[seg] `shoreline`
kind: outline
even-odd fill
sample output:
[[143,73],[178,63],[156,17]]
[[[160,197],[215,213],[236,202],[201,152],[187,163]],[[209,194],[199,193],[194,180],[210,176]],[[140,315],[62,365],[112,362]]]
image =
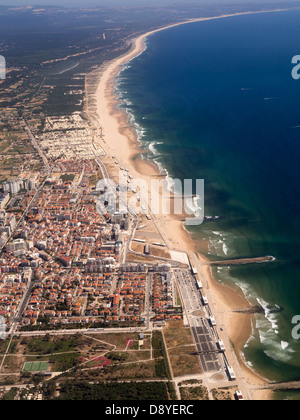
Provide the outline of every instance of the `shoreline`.
[[[143,178],[149,186],[152,179],[163,177],[159,168],[153,162],[139,158],[145,152],[140,143],[137,133],[128,121],[128,114],[118,107],[121,101],[116,97],[116,82],[125,65],[143,53],[147,47],[145,42],[148,37],[158,32],[186,24],[210,20],[253,14],[287,11],[289,9],[277,9],[268,11],[248,12],[205,18],[194,19],[174,24],[148,32],[135,38],[132,42],[132,47],[128,52],[106,64],[102,72],[96,94],[97,102],[97,121],[102,130],[104,146],[101,142],[108,155],[103,161],[106,166],[110,165],[108,171],[111,177],[117,176],[110,160],[111,156],[116,156],[121,164],[130,168],[130,172],[135,179]],[[227,350],[230,359],[237,359],[242,371],[242,375],[248,385],[260,385],[269,382],[246,364],[242,351],[253,331],[254,315],[233,313],[234,310],[250,306],[248,301],[240,289],[239,293],[231,287],[220,284],[213,276],[206,259],[203,255],[197,253],[200,263],[200,268],[205,278],[210,298],[214,305],[214,310],[224,326],[234,350]],[[192,258],[197,251],[197,244],[179,217],[159,215],[156,221],[163,233],[164,239],[169,248],[177,250],[184,249]],[[256,392],[257,399],[270,399],[271,394]]]

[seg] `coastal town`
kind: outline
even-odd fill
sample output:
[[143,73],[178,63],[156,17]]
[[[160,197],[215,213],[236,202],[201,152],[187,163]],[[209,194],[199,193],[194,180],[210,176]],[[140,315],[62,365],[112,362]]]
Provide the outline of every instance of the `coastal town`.
[[[129,323],[136,325],[142,324],[145,310],[145,300],[153,293],[153,310],[154,320],[165,320],[177,317],[175,308],[172,314],[173,300],[169,297],[173,291],[170,285],[170,265],[164,264],[149,266],[142,264],[133,265],[127,264],[123,257],[133,223],[125,216],[98,213],[96,204],[99,194],[91,184],[91,178],[97,171],[97,164],[94,160],[68,161],[56,161],[50,176],[43,180],[41,187],[29,184],[28,189],[16,187],[20,180],[3,184],[9,212],[5,211],[5,205],[1,213],[1,241],[2,245],[1,266],[1,315],[6,318],[8,328],[12,328],[17,316],[21,317],[18,324],[18,329],[29,325],[38,326],[47,320],[47,324],[51,325]],[[146,281],[150,273],[154,272],[153,291],[149,291],[146,297]],[[18,201],[12,207],[8,204],[18,196]],[[24,211],[14,213],[16,206]],[[68,174],[64,173],[61,168],[68,169]],[[24,311],[19,314],[21,304]]]
[[[5,334],[12,339],[17,336],[64,331],[104,331],[109,332],[140,331],[142,335],[150,331],[160,330],[170,323],[179,322],[184,328],[191,327],[194,335],[195,353],[193,357],[203,372],[217,372],[227,381],[236,381],[235,373],[224,357],[225,345],[216,332],[214,323],[202,292],[202,284],[186,253],[170,251],[165,243],[158,241],[160,231],[154,223],[155,216],[141,202],[141,215],[131,210],[119,212],[118,208],[125,207],[120,198],[116,196],[116,207],[113,213],[106,198],[106,189],[102,181],[109,176],[101,160],[108,159],[102,135],[98,133],[92,123],[77,113],[64,118],[50,118],[45,121],[43,132],[39,135],[34,127],[23,122],[20,126],[33,150],[35,158],[43,167],[37,172],[15,167],[17,177],[9,176],[2,184],[0,221],[1,225],[0,238],[1,251],[0,264],[0,315],[5,321]],[[119,167],[124,176],[123,185],[119,184],[118,189],[127,189],[132,196],[137,195],[128,182],[130,173]],[[109,157],[115,166],[122,166],[114,157]],[[8,359],[4,357],[1,366],[2,370]],[[45,374],[49,373],[49,366],[45,364]],[[102,187],[98,187],[100,179]]]
[[[282,306],[265,306],[247,299],[242,292],[215,281],[214,272],[232,267],[274,263],[277,258],[270,256],[233,258],[230,254],[210,260],[205,256],[206,238],[197,243],[185,226],[187,214],[172,213],[171,206],[184,203],[185,197],[170,191],[170,176],[140,143],[133,123],[123,106],[117,88],[119,73],[146,49],[148,37],[165,29],[209,20],[258,13],[251,10],[226,8],[191,19],[174,11],[176,18],[158,21],[150,17],[145,28],[131,10],[126,12],[126,19],[118,21],[121,10],[116,10],[115,21],[103,16],[103,28],[85,39],[80,43],[76,36],[49,57],[42,50],[31,69],[23,63],[8,69],[6,82],[1,81],[0,124],[0,399],[27,400],[79,399],[92,396],[98,400],[128,399],[176,401],[229,400],[240,401],[272,398],[272,391],[299,389],[299,383],[272,383],[258,374],[244,356],[243,350],[249,341],[257,315],[281,313]],[[36,16],[56,16],[56,10],[25,8]],[[206,228],[224,216],[205,215],[202,220]],[[78,19],[91,18],[87,9]],[[169,184],[165,192],[162,186],[167,176]],[[73,29],[73,14],[69,18]]]

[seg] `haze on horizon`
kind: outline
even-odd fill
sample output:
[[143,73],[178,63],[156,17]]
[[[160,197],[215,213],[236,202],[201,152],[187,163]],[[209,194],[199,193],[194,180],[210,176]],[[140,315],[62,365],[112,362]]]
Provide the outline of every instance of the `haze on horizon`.
[[[88,7],[107,6],[154,6],[191,4],[197,4],[220,3],[226,4],[259,3],[291,3],[291,0],[241,0],[170,0],[0,0],[0,6],[52,6],[75,7],[80,7],[84,8]],[[293,2],[300,2],[300,0],[297,0]]]

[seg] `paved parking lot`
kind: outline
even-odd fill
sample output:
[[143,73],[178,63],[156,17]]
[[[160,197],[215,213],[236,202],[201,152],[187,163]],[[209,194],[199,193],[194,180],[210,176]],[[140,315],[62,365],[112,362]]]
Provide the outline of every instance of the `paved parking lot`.
[[220,369],[220,365],[218,353],[216,346],[207,327],[202,320],[202,326],[192,327],[192,331],[196,345],[197,350],[199,353],[199,357],[200,357],[204,372],[218,371]]
[[204,372],[208,372],[219,371],[221,367],[216,341],[212,330],[208,324],[207,320],[208,316],[206,309],[203,305],[201,299],[201,292],[197,288],[195,279],[188,270],[175,270],[175,272],[177,283],[180,289],[185,308],[185,312],[190,326],[192,330],[193,335],[197,350]]

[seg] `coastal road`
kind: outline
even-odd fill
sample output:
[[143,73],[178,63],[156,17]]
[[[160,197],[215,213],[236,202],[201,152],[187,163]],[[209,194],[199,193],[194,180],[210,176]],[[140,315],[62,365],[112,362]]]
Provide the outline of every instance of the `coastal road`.
[[[122,205],[123,209],[126,209],[129,214],[131,215],[132,219],[132,224],[130,228],[131,232],[127,242],[125,245],[123,252],[122,259],[121,263],[125,264],[127,260],[128,254],[130,250],[131,244],[136,232],[138,225],[138,217],[136,213],[129,207],[127,202],[122,198],[122,193],[121,195],[120,193],[118,198],[116,194],[114,194],[116,203],[118,199],[121,206]],[[104,179],[109,180],[110,180],[110,178],[105,165],[102,163],[100,159],[96,159],[96,162],[100,168],[102,172]]]

